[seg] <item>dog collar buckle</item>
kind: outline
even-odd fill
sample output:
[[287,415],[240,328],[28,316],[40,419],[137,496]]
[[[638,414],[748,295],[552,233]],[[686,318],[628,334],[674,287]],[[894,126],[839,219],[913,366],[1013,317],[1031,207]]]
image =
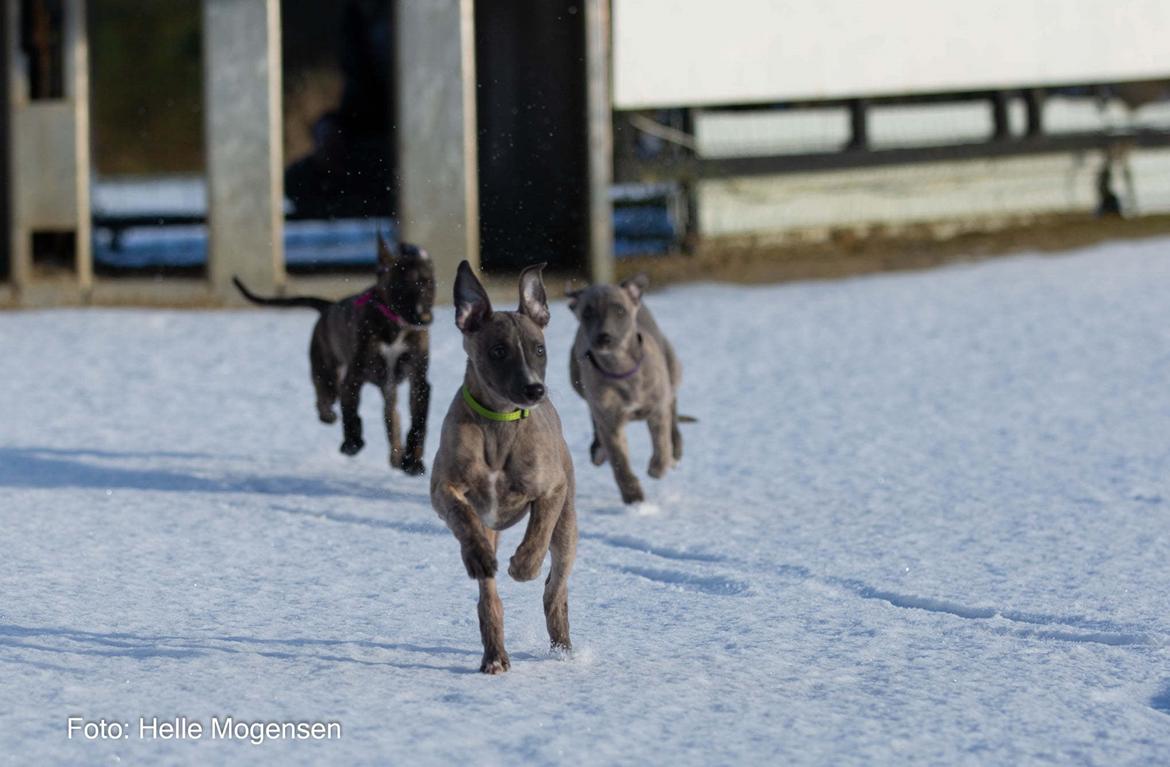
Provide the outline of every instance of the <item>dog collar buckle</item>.
[[528,418],[531,411],[527,408],[521,408],[514,411],[505,413],[491,410],[485,407],[476,400],[470,392],[465,384],[461,389],[463,399],[470,408],[479,415],[489,420],[500,422],[509,422],[522,420]]

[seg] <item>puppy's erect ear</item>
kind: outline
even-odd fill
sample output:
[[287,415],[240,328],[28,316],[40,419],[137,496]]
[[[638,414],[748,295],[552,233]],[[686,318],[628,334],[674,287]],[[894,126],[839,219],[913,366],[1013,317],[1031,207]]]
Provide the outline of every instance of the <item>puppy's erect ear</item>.
[[454,286],[454,303],[456,310],[456,324],[460,331],[466,334],[478,331],[493,313],[487,293],[465,259],[459,265]]
[[543,328],[549,323],[550,317],[544,285],[542,280],[541,273],[546,264],[541,263],[526,267],[521,273],[519,281],[519,292],[520,296],[519,311],[529,317],[539,326]]
[[394,255],[388,246],[379,228],[377,232],[377,252],[379,271],[385,271],[390,269],[393,265]]
[[575,290],[571,288],[572,282],[570,281],[566,281],[565,290],[565,295],[568,300],[568,306],[570,310],[575,312],[578,305],[580,296],[582,295],[585,289],[584,288]]
[[649,280],[646,275],[641,273],[620,283],[620,287],[627,293],[636,304],[640,303],[641,298],[649,284]]
[[399,242],[399,252],[401,256],[413,258],[422,261],[429,261],[430,259],[428,251],[422,247],[411,243],[403,242]]

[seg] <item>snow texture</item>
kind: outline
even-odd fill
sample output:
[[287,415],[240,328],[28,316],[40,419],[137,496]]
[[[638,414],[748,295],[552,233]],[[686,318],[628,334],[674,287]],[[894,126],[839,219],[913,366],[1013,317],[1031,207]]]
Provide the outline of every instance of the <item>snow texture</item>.
[[[644,478],[650,450],[644,427],[631,430],[631,450],[649,500],[637,509],[623,508],[608,468],[590,466],[588,413],[567,382],[567,358],[575,322],[563,302],[552,306],[550,385],[577,467],[581,546],[569,596],[575,654],[568,660],[549,655],[540,604],[541,583],[500,582],[513,670],[496,679],[480,675],[475,584],[464,575],[456,542],[430,508],[427,480],[389,471],[376,391],[364,392],[367,449],[353,460],[338,454],[339,426],[321,427],[314,414],[306,354],[312,311],[32,311],[0,315],[0,525],[0,755],[13,764],[213,763],[500,764],[1150,764],[1170,761],[1170,264],[1163,239],[1052,256],[1019,257],[934,271],[820,283],[746,288],[712,284],[668,289],[646,297],[686,365],[680,408],[700,420],[685,427],[686,456],[663,481]],[[341,740],[247,742],[66,739],[67,716],[137,723],[139,716],[339,721]],[[464,363],[448,307],[435,320],[429,458]],[[522,529],[503,534],[502,561],[516,548]]]

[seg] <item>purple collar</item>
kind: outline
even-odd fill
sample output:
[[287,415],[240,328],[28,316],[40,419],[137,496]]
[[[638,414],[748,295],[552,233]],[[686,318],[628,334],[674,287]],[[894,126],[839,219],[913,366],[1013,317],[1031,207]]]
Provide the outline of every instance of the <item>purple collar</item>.
[[377,310],[388,320],[395,323],[403,325],[407,324],[403,318],[374,296],[374,289],[371,288],[358,296],[355,301],[355,306],[359,308],[364,306],[368,303],[372,303]]
[[[585,356],[602,376],[614,380],[624,380],[630,378],[638,372],[644,358],[644,354],[639,355],[632,369],[621,373],[615,373],[607,370],[599,364],[591,351],[585,351]],[[641,347],[642,334],[638,334],[639,346]]]

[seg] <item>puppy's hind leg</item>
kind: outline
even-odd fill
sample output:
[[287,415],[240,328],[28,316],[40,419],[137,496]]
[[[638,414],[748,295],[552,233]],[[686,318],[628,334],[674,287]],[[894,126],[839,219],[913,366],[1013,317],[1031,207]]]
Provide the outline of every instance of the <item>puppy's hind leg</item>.
[[671,413],[671,437],[673,458],[676,462],[682,458],[683,452],[683,444],[682,435],[679,426],[679,422],[677,402],[677,396],[672,400]]
[[335,423],[337,419],[333,406],[337,398],[337,377],[336,372],[316,343],[312,343],[310,350],[311,376],[316,395],[316,403],[319,419],[322,423],[329,424]]
[[[501,674],[510,668],[510,660],[504,645],[503,607],[496,588],[496,582],[494,577],[479,578],[479,597],[477,608],[482,642],[484,650],[480,672],[491,675]],[[491,530],[485,530],[491,548],[494,553],[498,544],[498,532]]]
[[572,488],[570,489],[552,537],[550,548],[552,564],[544,589],[543,602],[551,647],[554,652],[569,652],[571,648],[568,613],[568,579],[575,560],[578,535]]

